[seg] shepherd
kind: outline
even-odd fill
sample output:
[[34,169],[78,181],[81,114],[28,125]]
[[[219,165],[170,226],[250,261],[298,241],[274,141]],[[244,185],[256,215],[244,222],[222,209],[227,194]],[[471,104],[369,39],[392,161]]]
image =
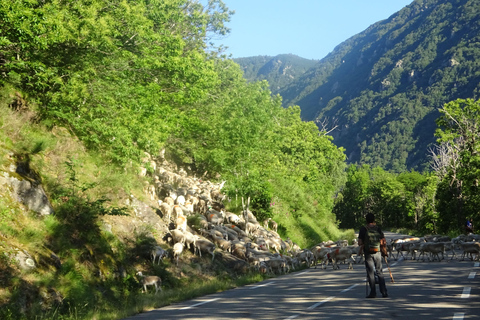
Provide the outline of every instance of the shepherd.
[[373,213],[368,213],[366,216],[366,225],[361,227],[359,231],[358,243],[360,247],[360,253],[363,252],[367,274],[367,278],[370,288],[370,294],[365,297],[368,298],[376,298],[376,293],[375,276],[377,274],[380,291],[384,298],[388,297],[385,281],[382,268],[382,254],[386,253],[386,240],[384,235],[379,226],[376,225],[375,221],[375,217]]

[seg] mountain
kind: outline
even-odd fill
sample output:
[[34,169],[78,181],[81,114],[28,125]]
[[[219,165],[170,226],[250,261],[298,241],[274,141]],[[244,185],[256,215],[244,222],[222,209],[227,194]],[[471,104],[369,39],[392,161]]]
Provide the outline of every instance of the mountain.
[[327,129],[337,128],[330,133],[334,138],[334,143],[345,148],[350,163],[368,164],[399,172],[411,169],[422,169],[428,166],[428,146],[435,142],[434,132],[436,127],[435,120],[439,115],[438,110],[447,102],[461,98],[478,99],[480,66],[480,0],[416,0],[385,20],[376,23],[337,46],[331,53],[290,83],[276,90],[283,97],[284,105],[300,105],[302,112],[302,119],[309,121],[317,121],[318,125],[327,124]]
[[274,57],[270,56],[259,56],[233,59],[234,61],[240,65],[244,73],[245,78],[250,81],[266,80],[269,82],[272,93],[276,94],[283,88],[297,79],[305,72],[316,65],[319,61],[307,59],[291,54],[282,54]]

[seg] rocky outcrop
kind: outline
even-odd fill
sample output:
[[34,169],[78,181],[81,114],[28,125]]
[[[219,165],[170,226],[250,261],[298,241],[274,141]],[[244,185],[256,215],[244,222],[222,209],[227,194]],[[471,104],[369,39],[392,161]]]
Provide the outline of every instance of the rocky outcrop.
[[40,182],[30,178],[28,178],[18,174],[17,165],[13,162],[5,169],[4,169],[0,178],[0,187],[10,189],[12,197],[24,205],[29,209],[42,215],[48,215],[53,213],[54,211],[50,203]]

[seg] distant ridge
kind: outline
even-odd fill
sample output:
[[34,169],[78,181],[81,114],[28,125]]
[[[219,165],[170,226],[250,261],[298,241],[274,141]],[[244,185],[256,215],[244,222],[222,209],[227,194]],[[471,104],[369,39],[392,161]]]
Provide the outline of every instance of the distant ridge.
[[310,60],[291,54],[283,54],[272,57],[273,56],[259,56],[234,59],[242,68],[245,78],[250,81],[266,80],[269,82],[272,93],[276,94],[284,87],[300,77],[305,72],[317,64],[319,60]]
[[297,104],[301,107],[303,120],[326,121],[333,127],[334,123],[339,127],[332,132],[334,143],[345,148],[349,162],[380,166],[388,170],[400,172],[413,168],[421,170],[428,167],[428,146],[434,142],[435,120],[439,115],[437,110],[445,103],[460,98],[478,98],[480,85],[480,0],[416,0],[387,19],[376,23],[337,46],[330,54],[306,71],[296,73],[297,77],[285,84],[272,82],[272,91],[282,95],[285,106]]

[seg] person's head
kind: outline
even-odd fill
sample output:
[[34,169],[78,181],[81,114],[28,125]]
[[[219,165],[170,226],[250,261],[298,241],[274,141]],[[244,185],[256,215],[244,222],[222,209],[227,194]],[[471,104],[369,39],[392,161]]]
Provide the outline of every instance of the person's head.
[[365,218],[366,218],[366,222],[369,223],[373,223],[375,222],[375,218],[374,214],[370,212],[370,213],[367,214]]

